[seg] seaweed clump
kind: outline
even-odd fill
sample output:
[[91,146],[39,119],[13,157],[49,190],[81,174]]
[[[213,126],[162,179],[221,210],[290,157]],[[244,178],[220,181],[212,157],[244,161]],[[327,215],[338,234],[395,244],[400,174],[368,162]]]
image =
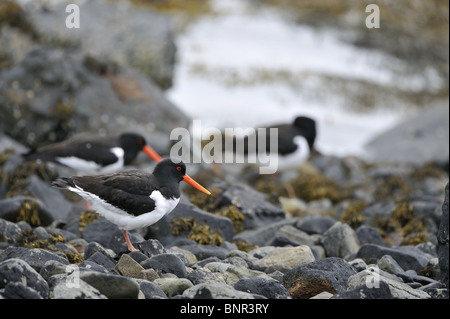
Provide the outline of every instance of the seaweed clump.
[[81,212],[78,220],[79,228],[79,232],[81,233],[86,226],[94,221],[99,219],[101,216],[93,211],[84,211],[82,212]]
[[239,209],[236,205],[222,205],[222,197],[223,189],[214,186],[211,190],[211,195],[207,195],[203,193],[197,192],[193,193],[190,197],[190,201],[199,208],[212,214],[229,218],[232,221],[235,233],[243,232],[243,223],[245,219],[245,216]]
[[82,255],[69,250],[60,248],[54,245],[61,243],[66,243],[66,238],[62,234],[54,233],[49,233],[49,237],[45,239],[38,238],[38,236],[30,229],[26,229],[22,231],[22,232],[20,237],[18,241],[19,246],[32,249],[33,248],[38,248],[47,250],[52,251],[60,252],[66,255],[70,263],[79,263],[83,261]]
[[335,203],[337,203],[345,199],[349,194],[348,190],[340,185],[334,180],[325,176],[319,172],[309,170],[305,170],[301,168],[299,176],[289,182],[296,196],[307,202],[323,199],[328,199]]
[[173,235],[179,235],[183,231],[189,231],[187,237],[192,240],[196,241],[198,244],[209,245],[215,245],[219,246],[223,244],[224,240],[220,232],[212,228],[206,224],[199,222],[194,218],[190,217],[183,218],[173,218],[170,225]]
[[355,229],[362,225],[366,219],[364,215],[361,214],[362,210],[368,205],[366,201],[358,201],[350,204],[345,210],[341,217],[342,221],[343,222],[347,224],[354,229]]

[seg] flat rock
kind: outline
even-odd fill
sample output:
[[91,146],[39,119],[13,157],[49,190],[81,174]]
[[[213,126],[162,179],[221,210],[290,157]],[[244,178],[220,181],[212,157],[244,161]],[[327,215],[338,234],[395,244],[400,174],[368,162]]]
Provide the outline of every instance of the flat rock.
[[266,254],[263,258],[259,259],[254,262],[254,266],[266,268],[271,267],[275,268],[278,267],[282,267],[288,269],[294,268],[304,264],[307,264],[315,261],[315,258],[309,246],[301,245],[302,246],[290,247],[278,247]]
[[164,254],[160,254],[149,258],[141,263],[141,266],[146,269],[152,268],[157,271],[161,271],[163,273],[170,273],[175,275],[180,278],[186,278],[187,276],[186,268],[183,261],[179,258],[173,254],[166,253]]
[[245,292],[254,294],[261,295],[269,299],[289,299],[290,297],[288,290],[278,281],[274,279],[270,279],[263,277],[256,276],[258,277],[246,277],[241,279],[232,286],[237,290]]
[[202,283],[185,290],[182,296],[191,299],[255,299],[255,295],[245,292],[234,289],[233,287],[226,284],[217,282],[211,283]]
[[80,279],[85,282],[97,289],[100,293],[104,295],[110,299],[137,299],[139,294],[139,286],[135,280],[125,277],[118,275],[110,274],[106,274],[98,272],[87,271],[80,273]]
[[411,288],[410,286],[402,282],[395,280],[390,277],[386,276],[384,272],[377,267],[370,267],[348,278],[348,289],[352,289],[363,286],[374,289],[381,287],[380,282],[386,283],[393,297],[397,299],[429,299],[430,297],[428,294],[420,290]]
[[402,269],[407,270],[413,270],[420,273],[424,267],[426,267],[432,256],[413,246],[386,247],[372,244],[364,244],[358,251],[355,258],[361,258],[364,260],[377,260],[381,259],[385,255],[389,255],[399,264]]
[[183,294],[185,290],[189,289],[189,288],[193,287],[193,285],[188,279],[184,278],[159,278],[161,279],[156,279],[152,282],[156,285],[170,298],[174,296]]
[[50,251],[38,248],[34,248],[30,249],[21,247],[10,247],[0,253],[0,262],[3,261],[14,258],[15,259],[20,259],[24,261],[38,272],[39,272],[46,262],[50,260],[54,260],[62,264],[68,265],[69,261],[65,255],[54,253]]
[[305,232],[309,234],[322,234],[337,222],[332,218],[327,216],[309,215],[300,220],[297,224],[296,227]]

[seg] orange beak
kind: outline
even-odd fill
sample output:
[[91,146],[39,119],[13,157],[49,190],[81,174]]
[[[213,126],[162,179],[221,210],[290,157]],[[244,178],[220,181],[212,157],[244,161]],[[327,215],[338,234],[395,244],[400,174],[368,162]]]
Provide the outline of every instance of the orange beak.
[[211,193],[206,189],[190,177],[188,175],[184,175],[183,180],[199,190],[209,195],[211,195]]
[[154,161],[159,162],[163,159],[162,158],[156,151],[154,151],[150,146],[146,145],[143,148],[143,152],[147,154],[148,156],[154,160]]

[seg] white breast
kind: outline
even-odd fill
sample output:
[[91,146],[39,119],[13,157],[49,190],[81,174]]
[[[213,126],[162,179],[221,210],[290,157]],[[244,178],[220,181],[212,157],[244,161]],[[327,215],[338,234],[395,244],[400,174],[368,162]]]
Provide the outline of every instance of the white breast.
[[114,172],[119,170],[123,167],[124,163],[124,150],[119,147],[114,147],[109,150],[118,158],[118,161],[104,167],[93,161],[89,161],[72,156],[68,157],[56,157],[57,161],[64,165],[68,166],[76,170],[86,173],[109,173]]

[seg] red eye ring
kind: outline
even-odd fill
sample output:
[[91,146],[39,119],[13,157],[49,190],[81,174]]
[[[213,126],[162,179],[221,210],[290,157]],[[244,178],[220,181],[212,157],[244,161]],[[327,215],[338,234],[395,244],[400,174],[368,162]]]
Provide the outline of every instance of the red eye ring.
[[178,170],[176,171],[181,171],[183,169],[179,166],[178,165],[176,169]]

